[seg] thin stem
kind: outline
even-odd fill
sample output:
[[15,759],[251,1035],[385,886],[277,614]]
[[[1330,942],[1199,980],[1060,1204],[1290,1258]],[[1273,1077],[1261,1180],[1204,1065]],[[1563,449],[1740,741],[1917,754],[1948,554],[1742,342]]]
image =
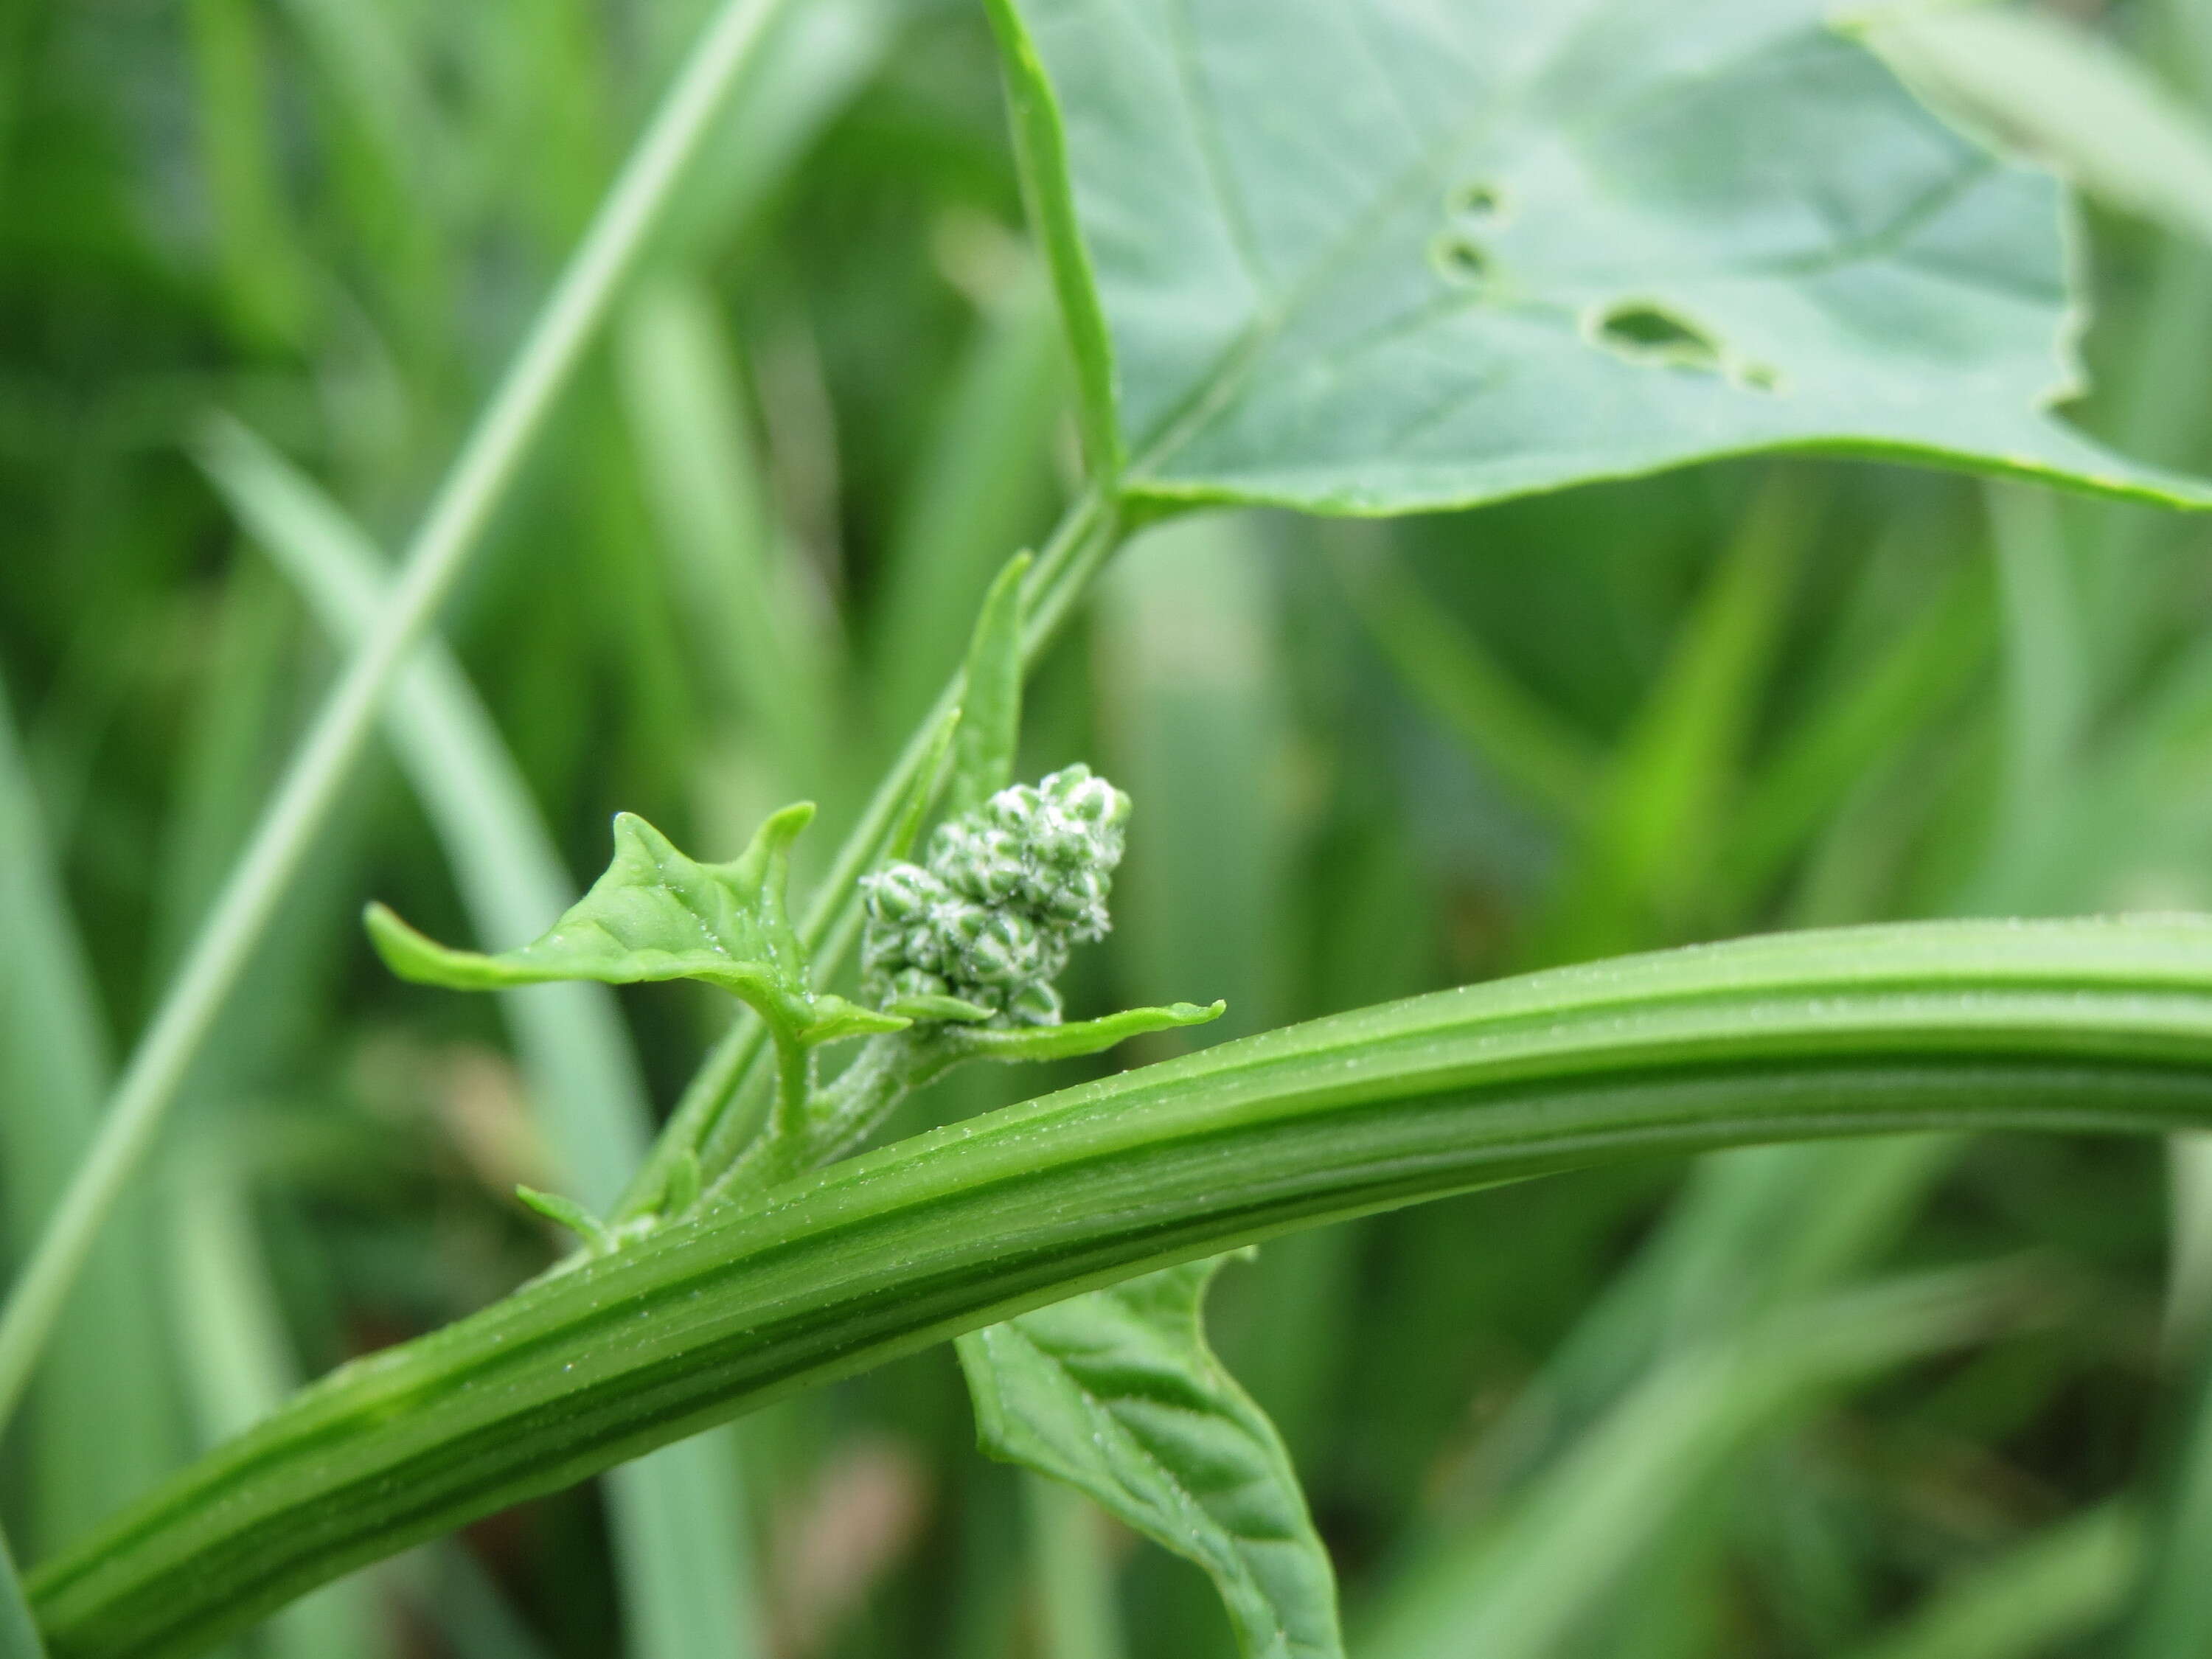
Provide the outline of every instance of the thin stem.
[[775,1044],[777,1065],[777,1095],[775,1110],[774,1132],[778,1139],[793,1143],[805,1130],[813,1071],[811,1049],[802,1042],[779,1036]]
[[787,0],[728,0],[697,43],[629,159],[428,510],[384,609],[323,708],[115,1089],[95,1143],[60,1201],[0,1315],[0,1424],[19,1402],[45,1342],[105,1218],[149,1147],[170,1102],[368,738],[382,698],[412,645],[450,591],[667,202],[684,168],[770,21]]
[[[836,969],[858,935],[858,879],[878,860],[936,747],[939,727],[958,702],[963,683],[956,673],[920,723],[881,781],[814,893],[798,931],[820,979]],[[763,1057],[767,1035],[757,1018],[741,1014],[702,1064],[652,1152],[611,1218],[617,1225],[658,1208],[673,1169],[687,1151],[696,1155],[709,1187],[741,1152],[750,1123],[728,1121],[726,1109]],[[1024,668],[1032,667],[1121,538],[1121,522],[1112,504],[1096,484],[1069,506],[1039,556],[1025,585]]]

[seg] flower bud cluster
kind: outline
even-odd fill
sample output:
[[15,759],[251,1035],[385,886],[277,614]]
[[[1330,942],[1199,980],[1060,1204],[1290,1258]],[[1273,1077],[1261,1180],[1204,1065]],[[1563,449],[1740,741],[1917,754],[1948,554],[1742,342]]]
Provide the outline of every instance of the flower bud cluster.
[[1130,802],[1125,794],[1079,763],[1049,775],[1036,786],[1017,785],[999,792],[976,809],[940,826],[929,842],[927,866],[899,861],[864,880],[866,925],[862,953],[865,994],[879,1006],[908,996],[950,996],[993,1010],[993,1024],[1048,1025],[1060,1023],[1060,1000],[1053,985],[1073,945],[1101,939],[1110,928],[1107,903],[1112,872],[1121,858]]

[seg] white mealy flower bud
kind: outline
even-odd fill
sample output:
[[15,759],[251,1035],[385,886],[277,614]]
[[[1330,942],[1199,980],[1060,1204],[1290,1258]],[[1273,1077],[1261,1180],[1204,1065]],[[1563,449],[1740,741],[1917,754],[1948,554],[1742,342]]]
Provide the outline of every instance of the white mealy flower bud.
[[900,863],[868,879],[863,966],[869,993],[880,1002],[898,995],[947,994],[994,1010],[1000,1023],[1050,1024],[1060,1019],[1060,1000],[1050,982],[1064,967],[1072,945],[1103,938],[1110,925],[1106,906],[1112,872],[1121,859],[1130,805],[1127,795],[1079,763],[1051,775],[1035,786],[1016,785],[995,793],[978,809],[939,827],[929,842],[927,868]]

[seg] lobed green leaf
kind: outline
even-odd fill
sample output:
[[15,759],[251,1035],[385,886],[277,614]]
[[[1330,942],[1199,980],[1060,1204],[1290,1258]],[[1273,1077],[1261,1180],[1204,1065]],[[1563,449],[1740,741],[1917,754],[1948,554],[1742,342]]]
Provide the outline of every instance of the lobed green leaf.
[[381,905],[370,905],[364,919],[373,941],[392,971],[410,981],[460,989],[484,989],[577,979],[617,984],[692,978],[720,986],[750,1004],[783,1036],[796,1043],[816,1044],[848,1036],[902,1029],[907,1022],[811,988],[807,955],[787,917],[785,898],[789,844],[812,818],[813,805],[802,802],[771,816],[738,860],[705,865],[688,858],[643,819],[627,812],[616,817],[614,860],[592,888],[538,940],[496,956],[453,949],[428,939]]

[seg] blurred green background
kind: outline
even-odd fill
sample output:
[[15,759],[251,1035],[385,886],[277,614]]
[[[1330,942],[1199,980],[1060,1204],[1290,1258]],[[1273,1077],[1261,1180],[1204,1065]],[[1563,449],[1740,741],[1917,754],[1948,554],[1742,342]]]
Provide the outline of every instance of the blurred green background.
[[[600,867],[618,807],[719,858],[785,799],[823,801],[818,858],[956,661],[981,591],[1009,551],[1048,530],[1079,467],[1057,326],[1023,229],[990,35],[973,0],[804,0],[780,27],[445,621],[462,673],[416,682],[289,902],[98,1260],[0,1472],[0,1516],[31,1561],[329,1365],[482,1306],[556,1250],[512,1184],[621,1181],[563,1130],[542,1021],[389,981],[354,921],[374,894],[445,938],[472,939]],[[1087,757],[1137,799],[1114,938],[1071,974],[1073,1010],[1226,996],[1219,1036],[1522,968],[1757,930],[1896,917],[2212,907],[2212,530],[2185,518],[1886,467],[1799,459],[1735,464],[1432,520],[1348,526],[1244,514],[1180,520],[1129,547],[1033,684],[1024,772]],[[1359,1659],[1844,1656],[1876,1659],[2212,1653],[2212,1400],[2199,1377],[2212,1304],[2212,1157],[2146,1141],[1921,1138],[1621,1165],[1284,1240],[1222,1278],[1212,1324],[1224,1357],[1282,1425],[1338,1565]],[[83,1144],[115,1055],[143,1020],[340,657],[340,635],[450,456],[705,9],[699,0],[16,0],[0,21],[0,1243],[19,1255]],[[1200,1576],[980,1458],[949,1348],[752,1417],[691,1458],[699,1511],[735,1517],[715,1548],[629,1524],[611,1482],[525,1506],[313,1599],[247,1644],[269,1655],[1202,1659],[1232,1649]],[[2148,222],[2092,207],[2089,428],[2145,459],[2212,471],[2212,255]],[[626,991],[594,1062],[665,1110],[726,1017],[709,994]],[[2212,6],[2074,7],[2199,108],[2212,96]],[[955,1079],[908,1109],[907,1130],[1042,1087],[1030,1074]],[[2002,1289],[1931,1302],[1916,1273],[1998,1261]],[[716,1635],[654,1622],[688,1598]]]

